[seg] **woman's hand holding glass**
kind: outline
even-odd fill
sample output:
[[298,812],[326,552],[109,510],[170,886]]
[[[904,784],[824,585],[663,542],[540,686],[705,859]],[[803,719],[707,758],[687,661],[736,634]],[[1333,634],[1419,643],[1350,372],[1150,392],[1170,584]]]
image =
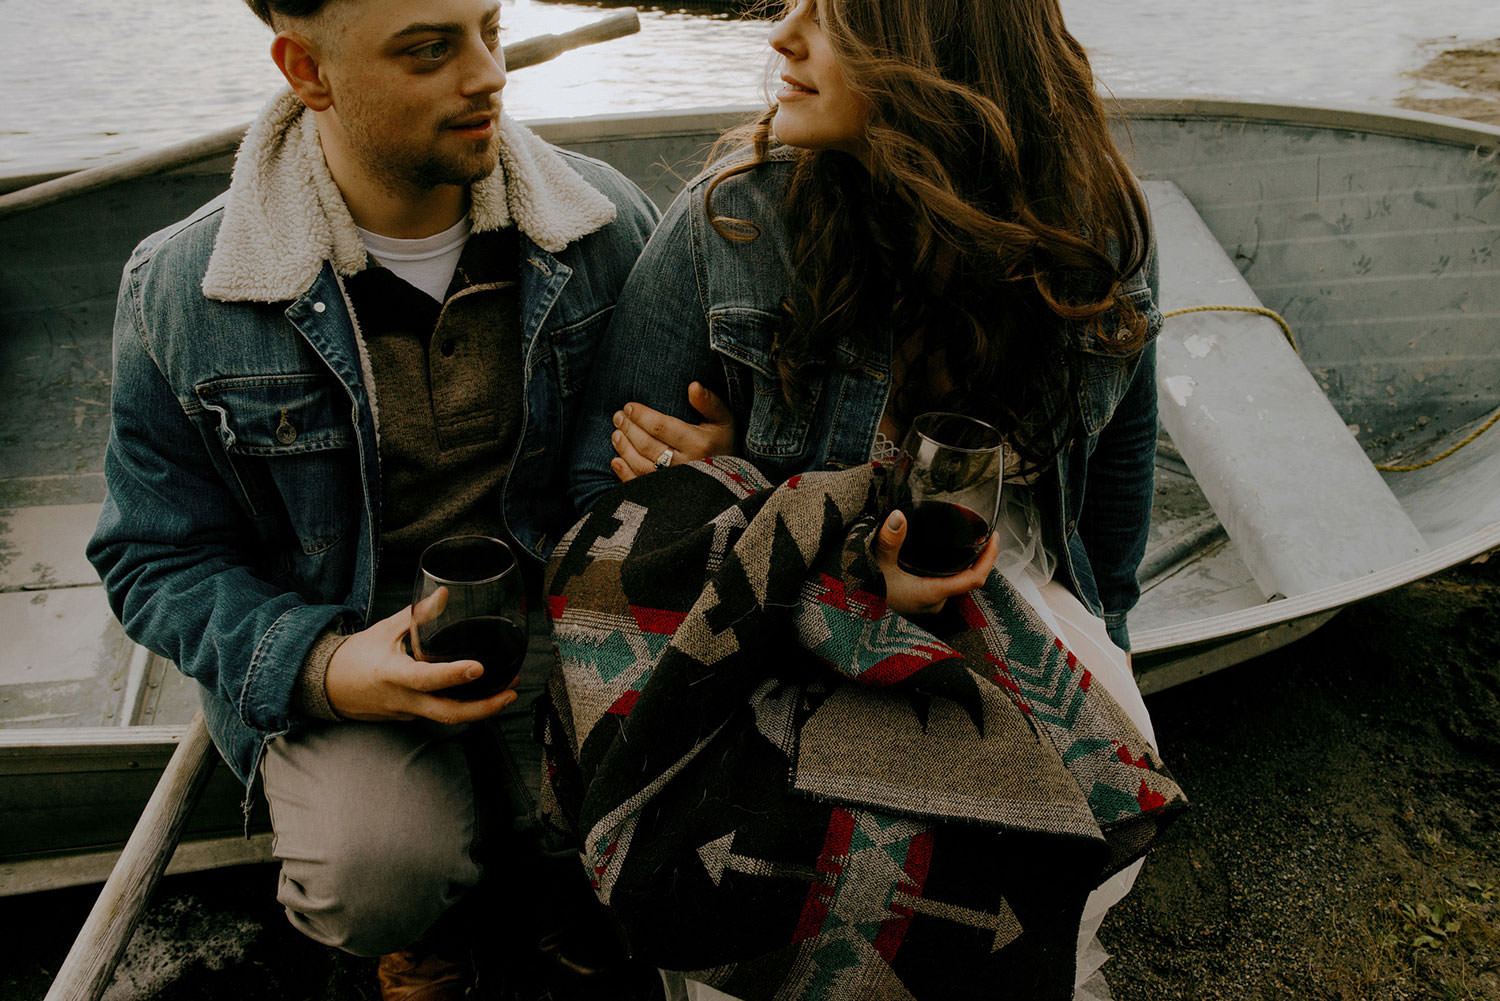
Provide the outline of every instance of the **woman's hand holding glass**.
[[1004,467],[1004,440],[998,431],[987,423],[957,413],[929,412],[916,418],[905,436],[891,481],[893,508],[876,537],[876,559],[886,580],[888,606],[901,614],[924,614],[939,611],[948,598],[983,585],[998,555],[999,543],[993,529],[997,515]]
[[727,405],[716,395],[695,380],[688,388],[688,403],[704,417],[701,423],[693,424],[667,415],[639,403],[628,403],[612,418],[616,429],[610,437],[618,457],[611,460],[611,469],[621,481],[625,482],[663,467],[732,452],[734,443],[734,421]]
[[887,606],[901,615],[933,614],[940,611],[948,599],[980,587],[988,577],[999,553],[999,538],[992,532],[974,564],[956,574],[942,577],[927,577],[912,575],[898,566],[898,554],[907,536],[908,522],[904,514],[898,510],[890,513],[877,533],[875,551],[877,563],[885,579]]

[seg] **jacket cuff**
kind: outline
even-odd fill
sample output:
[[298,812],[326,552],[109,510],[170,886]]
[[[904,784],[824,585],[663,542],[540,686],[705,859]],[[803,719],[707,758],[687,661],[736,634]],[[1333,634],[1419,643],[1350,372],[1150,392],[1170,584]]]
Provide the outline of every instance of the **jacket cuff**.
[[303,662],[292,691],[292,712],[305,717],[327,721],[338,721],[342,719],[332,708],[328,700],[326,690],[326,676],[329,664],[334,653],[348,636],[336,627],[321,634],[309,651]]
[[1106,631],[1109,638],[1116,646],[1128,654],[1131,650],[1126,618],[1126,613],[1105,613],[1103,617]]

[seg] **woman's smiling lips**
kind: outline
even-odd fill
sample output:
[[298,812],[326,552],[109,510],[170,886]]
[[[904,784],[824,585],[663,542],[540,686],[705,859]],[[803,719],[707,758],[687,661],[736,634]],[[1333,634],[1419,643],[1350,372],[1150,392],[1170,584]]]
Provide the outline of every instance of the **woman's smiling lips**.
[[803,97],[816,95],[818,91],[808,86],[790,75],[782,74],[781,79],[784,85],[777,95],[778,101],[793,100]]

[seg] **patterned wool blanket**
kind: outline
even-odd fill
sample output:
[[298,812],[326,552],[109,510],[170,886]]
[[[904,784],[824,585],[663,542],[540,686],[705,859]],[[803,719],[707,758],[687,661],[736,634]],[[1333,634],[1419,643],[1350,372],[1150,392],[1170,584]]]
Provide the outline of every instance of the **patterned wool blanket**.
[[796,477],[774,489],[744,460],[720,457],[638,478],[605,498],[557,547],[548,572],[547,598],[560,658],[537,716],[548,759],[543,813],[574,836],[598,896],[616,914],[636,955],[745,999],[1072,998],[1077,927],[1089,890],[1146,851],[1166,819],[1186,803],[1181,791],[1125,715],[998,573],[979,590],[918,621],[888,611],[870,547],[888,478],[878,465]]

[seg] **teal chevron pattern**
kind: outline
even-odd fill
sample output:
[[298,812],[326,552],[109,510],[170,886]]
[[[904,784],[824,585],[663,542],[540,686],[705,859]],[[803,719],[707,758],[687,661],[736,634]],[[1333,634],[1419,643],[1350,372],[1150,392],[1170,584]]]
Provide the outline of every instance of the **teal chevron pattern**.
[[902,680],[931,663],[960,656],[957,652],[902,616],[888,612],[883,599],[862,590],[848,595],[841,581],[822,575],[804,585],[796,625],[802,645],[839,673],[867,684],[888,685]]

